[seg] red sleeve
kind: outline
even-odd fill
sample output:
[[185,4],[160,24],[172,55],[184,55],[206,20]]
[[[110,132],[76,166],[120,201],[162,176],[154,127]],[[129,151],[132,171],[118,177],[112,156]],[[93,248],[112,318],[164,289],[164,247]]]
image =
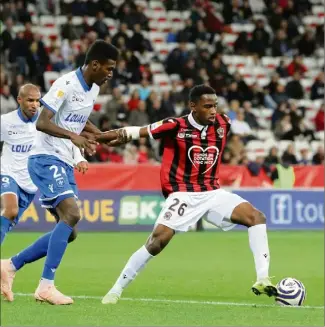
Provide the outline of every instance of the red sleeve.
[[228,135],[230,131],[231,123],[231,119],[225,114],[221,114],[221,116],[226,125],[226,135]]
[[173,118],[168,118],[161,121],[148,125],[148,130],[150,137],[154,139],[158,139],[166,137],[171,137],[175,136],[179,126],[179,122],[177,119]]

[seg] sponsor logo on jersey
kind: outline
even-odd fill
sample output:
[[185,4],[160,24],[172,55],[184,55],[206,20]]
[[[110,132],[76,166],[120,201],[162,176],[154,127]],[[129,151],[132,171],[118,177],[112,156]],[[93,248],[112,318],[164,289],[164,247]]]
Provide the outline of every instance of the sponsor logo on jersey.
[[30,145],[12,145],[12,149],[11,147],[12,152],[21,153],[25,153],[30,151],[32,147],[32,144],[28,144]]
[[65,119],[65,121],[70,122],[85,123],[87,121],[87,117],[84,115],[78,114],[74,114],[70,113]]
[[159,127],[163,124],[163,121],[158,121],[158,122],[151,124],[151,130],[154,130]]
[[191,133],[189,133],[183,132],[179,132],[177,136],[180,138],[196,138],[199,136]]
[[58,90],[56,96],[57,94],[57,98],[62,98],[64,96],[64,92],[62,90]]
[[[191,162],[196,169],[199,170],[201,164],[205,164],[207,169],[203,172],[203,174],[209,171],[216,163],[219,156],[219,149],[215,146],[211,146],[204,149],[200,146],[194,145],[188,150],[188,157]],[[200,150],[200,152],[194,152],[192,156],[192,152],[196,149]],[[209,150],[213,150],[211,151],[209,153]]]

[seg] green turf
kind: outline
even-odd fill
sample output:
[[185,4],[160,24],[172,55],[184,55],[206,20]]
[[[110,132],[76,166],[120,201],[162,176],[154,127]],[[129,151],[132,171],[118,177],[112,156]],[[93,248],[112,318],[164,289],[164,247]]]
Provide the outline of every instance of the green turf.
[[[148,233],[88,233],[80,234],[78,240],[69,246],[62,264],[58,271],[56,283],[61,291],[70,295],[83,295],[95,297],[86,299],[76,298],[73,306],[59,307],[35,303],[32,296],[16,296],[14,303],[1,302],[1,326],[37,325],[48,326],[77,325],[81,326],[136,325],[249,326],[324,326],[324,310],[317,308],[293,308],[273,306],[274,300],[264,296],[256,296],[249,290],[255,278],[253,259],[250,251],[246,232],[211,232],[195,233],[191,232],[176,237],[159,257],[154,259],[124,293],[124,297],[129,298],[114,306],[102,305],[100,299],[113,283],[130,255],[141,246],[146,239]],[[303,232],[269,232],[269,241],[271,249],[271,269],[270,274],[275,276],[275,281],[285,277],[294,277],[303,281],[307,290],[306,306],[324,306],[324,253],[323,246],[324,236],[322,232]],[[27,293],[34,292],[41,274],[43,261],[25,267],[17,275],[14,286],[14,292]],[[12,233],[7,237],[2,250],[2,257],[9,257],[37,238],[39,234]],[[202,303],[207,301],[241,303],[251,303],[251,306],[241,306],[228,304]],[[140,298],[164,300],[160,302],[135,300]]]

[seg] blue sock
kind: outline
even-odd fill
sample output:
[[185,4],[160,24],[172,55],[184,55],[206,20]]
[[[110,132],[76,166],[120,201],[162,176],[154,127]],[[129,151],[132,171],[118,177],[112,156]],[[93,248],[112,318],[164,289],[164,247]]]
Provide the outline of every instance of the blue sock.
[[12,221],[9,219],[3,216],[1,216],[1,241],[0,245],[2,244],[7,233],[9,231],[12,224]]
[[13,257],[12,256],[11,260],[13,264],[16,269],[17,270],[21,269],[26,263],[30,263],[42,258],[46,256],[48,248],[49,241],[51,236],[51,232],[44,235],[38,239],[31,245]]
[[66,224],[65,222],[61,221],[56,226],[52,232],[50,237],[46,260],[42,276],[42,278],[50,280],[54,280],[55,272],[59,265],[61,261],[67,246],[69,237],[72,232],[73,228]]

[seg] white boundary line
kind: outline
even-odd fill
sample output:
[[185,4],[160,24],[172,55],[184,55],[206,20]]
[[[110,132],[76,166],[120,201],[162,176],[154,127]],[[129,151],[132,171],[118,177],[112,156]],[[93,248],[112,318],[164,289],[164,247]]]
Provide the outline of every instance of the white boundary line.
[[[256,307],[260,307],[279,308],[280,306],[275,304],[274,305],[250,303],[232,302],[207,301],[187,300],[175,300],[163,299],[141,298],[121,298],[122,301],[145,302],[169,303],[182,304],[196,304],[203,305],[226,306],[233,306]],[[284,308],[308,309],[320,309],[324,310],[324,307],[320,306],[306,306],[298,307],[282,306]],[[92,296],[80,295],[78,296],[71,296],[72,298],[79,299],[93,299],[100,300],[103,298],[99,296]],[[16,293],[14,295],[27,297],[28,296],[33,296],[33,293]]]

